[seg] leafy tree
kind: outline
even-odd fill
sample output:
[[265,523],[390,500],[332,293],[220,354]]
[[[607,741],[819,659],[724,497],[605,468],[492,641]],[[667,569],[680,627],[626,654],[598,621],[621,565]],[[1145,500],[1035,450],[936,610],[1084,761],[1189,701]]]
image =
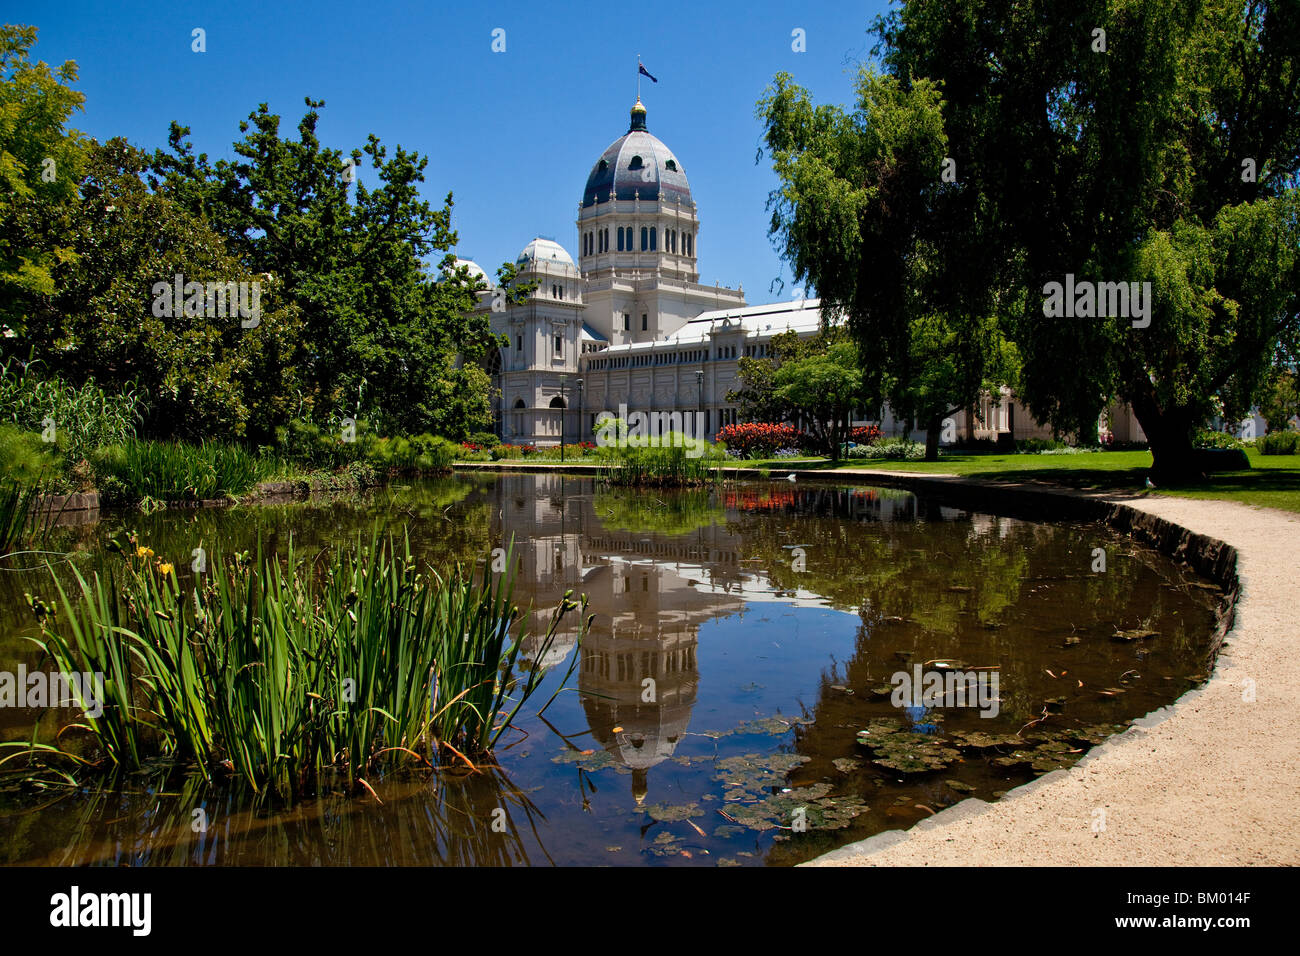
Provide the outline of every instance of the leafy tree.
[[[25,333],[9,341],[72,384],[92,381],[109,390],[135,388],[145,400],[144,434],[198,440],[207,436],[268,438],[275,424],[292,413],[301,318],[274,281],[249,273],[227,252],[224,242],[203,222],[164,195],[149,191],[141,178],[149,158],[121,139],[89,146],[77,198],[69,211],[66,241],[71,254],[50,269],[54,292],[35,299]],[[259,324],[245,329],[239,318],[178,313],[157,315],[155,283],[172,285],[178,273],[188,282],[261,282]]]
[[[498,344],[484,311],[474,311],[480,286],[465,270],[452,270],[456,233],[451,229],[452,197],[436,210],[418,195],[427,160],[398,146],[391,155],[375,136],[348,157],[321,144],[316,132],[321,102],[309,100],[295,140],[280,136],[280,119],[263,104],[239,125],[244,137],[233,145],[237,159],[210,162],[186,141],[189,129],[172,123],[168,149],[154,154],[153,171],[157,187],[212,223],[248,270],[272,274],[304,315],[304,407],[318,419],[345,409],[369,417],[379,428],[411,433],[430,431],[456,438],[492,425],[489,380],[478,364]],[[352,171],[365,163],[376,185],[365,187]],[[499,273],[504,287],[512,285],[514,267],[506,264]]]
[[1293,419],[1300,415],[1300,382],[1294,369],[1290,368],[1277,368],[1274,373],[1270,384],[1260,405],[1260,412],[1265,421],[1269,432],[1289,430]]
[[[72,114],[83,107],[84,96],[68,85],[77,79],[77,65],[70,60],[54,71],[43,62],[31,63],[30,52],[37,39],[36,27],[0,26],[0,326],[20,335],[34,299],[54,292],[53,268],[72,254],[64,240],[76,192],[84,144],[81,134],[66,127]],[[13,342],[0,345],[11,350]]]
[[967,196],[943,178],[947,145],[940,88],[925,79],[911,84],[864,68],[857,77],[855,108],[850,112],[831,106],[814,107],[807,92],[794,85],[789,74],[779,74],[757,109],[766,126],[766,142],[781,184],[770,196],[771,233],[798,279],[812,283],[830,313],[845,315],[861,350],[872,357],[865,370],[867,390],[887,397],[896,414],[916,420],[927,429],[927,458],[936,458],[943,419],[954,411],[973,406],[982,389],[997,390],[1014,373],[1014,359],[994,318],[994,298],[987,286],[988,272],[995,271],[984,236]]
[[852,411],[878,404],[876,398],[866,389],[857,346],[837,328],[830,328],[811,338],[802,338],[794,331],[781,333],[770,340],[768,356],[761,358],[743,357],[738,361],[740,388],[728,393],[728,401],[737,402],[739,415],[746,420],[797,423],[814,438],[823,451],[837,461],[849,431]]
[[[921,221],[922,235],[935,247],[952,237],[986,264],[979,270],[959,270],[971,282],[954,282],[966,302],[981,291],[1024,360],[1017,391],[1034,413],[1060,431],[1090,433],[1100,412],[1115,398],[1130,403],[1151,445],[1157,472],[1176,480],[1197,474],[1190,436],[1219,403],[1232,414],[1256,401],[1279,351],[1293,354],[1300,331],[1300,216],[1300,5],[1264,0],[1090,0],[1065,6],[1048,0],[912,0],[876,23],[885,69],[904,91],[942,90],[941,123],[957,173],[951,217]],[[1077,283],[1151,283],[1146,314],[1090,318],[1047,318],[1043,308],[1049,285],[1070,274]],[[904,205],[928,194],[913,181],[902,185]],[[908,124],[928,133],[934,120],[928,116]]]

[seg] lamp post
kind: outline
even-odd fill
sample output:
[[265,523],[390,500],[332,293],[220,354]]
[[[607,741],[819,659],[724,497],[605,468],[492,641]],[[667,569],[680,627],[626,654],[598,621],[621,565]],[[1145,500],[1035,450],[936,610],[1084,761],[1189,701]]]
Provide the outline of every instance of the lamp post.
[[578,436],[580,440],[579,444],[581,444],[581,439],[585,409],[584,394],[584,383],[583,378],[579,377],[576,380],[578,392],[579,413],[578,422]]
[[561,399],[562,403],[561,410],[561,462],[565,462],[565,444],[567,417],[567,380],[562,380],[561,385]]
[[699,369],[695,372],[697,380],[698,412],[697,425],[698,437],[702,442],[706,436],[702,433],[708,429],[703,428],[704,412],[704,397],[703,393],[704,369]]

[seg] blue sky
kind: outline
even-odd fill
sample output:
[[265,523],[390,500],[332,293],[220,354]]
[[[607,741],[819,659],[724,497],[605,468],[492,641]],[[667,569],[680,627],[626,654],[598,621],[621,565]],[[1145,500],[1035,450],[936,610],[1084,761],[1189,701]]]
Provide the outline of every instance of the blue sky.
[[[660,82],[641,81],[649,127],[682,161],[700,211],[700,280],[742,285],[751,304],[773,300],[769,285],[779,275],[790,295],[790,276],[767,237],[766,197],[776,182],[766,158],[754,164],[762,133],[753,108],[775,72],[788,70],[822,102],[848,103],[853,75],[874,44],[866,29],[887,2],[811,5],[770,2],[561,4],[553,3],[444,4],[438,3],[92,3],[6,3],[5,21],[40,27],[36,56],[50,64],[76,60],[87,105],[72,125],[101,140],[119,134],[146,148],[163,145],[171,119],[191,127],[193,143],[213,159],[229,155],[239,122],[262,101],[282,117],[282,134],[293,134],[308,95],[326,102],[318,132],[326,144],[349,152],[373,132],[391,149],[398,144],[429,157],[424,194],[434,204],[453,191],[460,253],[492,271],[537,235],[553,236],[576,256],[576,207],[588,173],[604,148],[627,130],[628,110],[635,100],[637,54]],[[191,52],[191,29],[205,29],[207,52]],[[505,29],[505,53],[491,52],[493,29]],[[792,30],[805,30],[807,52],[792,51]]]

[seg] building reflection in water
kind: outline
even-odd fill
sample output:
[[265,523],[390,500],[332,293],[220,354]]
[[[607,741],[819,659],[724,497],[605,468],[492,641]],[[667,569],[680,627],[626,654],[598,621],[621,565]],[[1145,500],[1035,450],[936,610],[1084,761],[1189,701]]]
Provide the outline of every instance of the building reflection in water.
[[[563,476],[503,477],[501,528],[493,530],[507,540],[513,533],[517,560],[516,599],[520,604],[533,600],[525,656],[535,661],[549,620],[566,591],[588,595],[592,624],[580,652],[578,687],[589,727],[597,743],[631,771],[633,795],[639,804],[646,795],[648,770],[670,758],[689,725],[700,682],[697,657],[698,627],[706,621],[739,613],[744,603],[740,593],[739,539],[715,523],[687,535],[668,536],[606,528],[595,511],[592,496],[565,495]],[[577,640],[578,621],[573,618],[538,662],[554,668],[567,658]]]
[[632,793],[638,804],[646,798],[648,770],[670,758],[688,728],[701,681],[696,651],[700,624],[742,612],[747,603],[771,601],[824,607],[824,597],[800,590],[778,590],[759,570],[743,565],[743,532],[735,525],[729,530],[722,515],[788,509],[853,519],[908,520],[916,518],[914,499],[909,494],[883,500],[877,494],[831,488],[801,489],[778,487],[771,491],[720,492],[716,510],[704,516],[693,531],[665,534],[611,527],[588,483],[552,473],[498,477],[501,504],[493,539],[514,542],[517,604],[533,604],[523,657],[550,668],[563,665],[577,644],[579,625],[576,615],[567,619],[551,647],[542,654],[543,634],[566,591],[588,596],[592,624],[579,654],[578,687],[589,728],[599,745],[632,771]]

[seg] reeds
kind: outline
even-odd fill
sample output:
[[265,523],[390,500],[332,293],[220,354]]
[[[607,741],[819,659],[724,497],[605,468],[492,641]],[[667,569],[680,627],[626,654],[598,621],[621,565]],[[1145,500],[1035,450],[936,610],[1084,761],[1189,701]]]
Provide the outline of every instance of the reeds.
[[185,443],[129,439],[98,450],[93,459],[98,476],[113,479],[112,486],[118,495],[133,502],[148,498],[163,500],[208,500],[245,494],[274,470],[274,460],[259,457],[238,445],[215,442],[191,445]]
[[10,547],[24,540],[28,528],[33,507],[38,498],[40,491],[40,482],[24,482],[15,478],[3,477],[0,481],[0,554],[7,552]]
[[644,447],[627,447],[611,449],[607,454],[613,460],[601,470],[601,479],[610,485],[646,487],[687,487],[704,485],[717,480],[719,476],[713,467],[713,456],[709,454],[690,454],[694,449],[683,444],[665,442]]
[[[124,564],[86,578],[74,569],[73,587],[58,586],[57,612],[45,618],[38,643],[62,673],[103,673],[102,713],[73,725],[89,733],[97,753],[84,754],[32,744],[21,752],[48,762],[59,754],[75,763],[139,770],[158,758],[198,766],[209,779],[236,777],[260,791],[289,795],[318,790],[327,776],[342,775],[350,789],[368,785],[366,775],[397,766],[430,766],[446,759],[469,764],[489,752],[544,676],[534,670],[515,674],[525,629],[510,630],[521,615],[512,602],[513,575],[455,569],[445,576],[419,570],[408,546],[375,535],[367,546],[303,557],[290,542],[283,559],[261,551],[211,558],[198,587],[183,589],[173,569],[137,543],[121,548]],[[542,642],[548,649],[563,615],[579,607],[567,593]],[[99,711],[94,701],[79,700],[82,711]]]

